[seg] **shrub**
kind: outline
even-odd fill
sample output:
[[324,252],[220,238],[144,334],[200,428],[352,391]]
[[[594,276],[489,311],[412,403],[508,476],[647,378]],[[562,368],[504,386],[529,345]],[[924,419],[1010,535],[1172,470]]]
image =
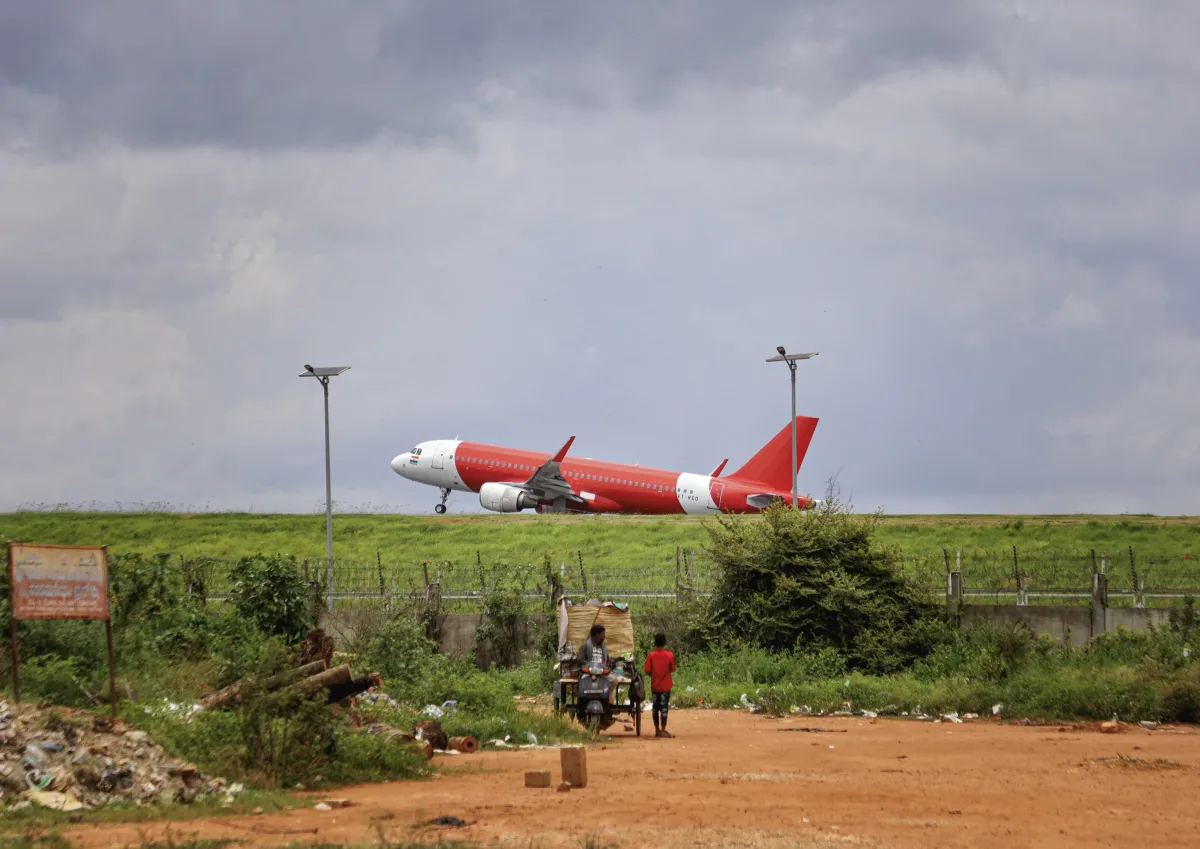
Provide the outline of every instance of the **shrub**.
[[1193,663],[1177,674],[1167,685],[1163,694],[1163,705],[1165,718],[1170,721],[1192,723],[1200,722],[1200,663]]
[[281,636],[291,644],[300,641],[311,626],[308,588],[294,558],[277,555],[267,556],[241,557],[231,569],[232,591],[235,608],[240,615],[254,622],[264,633]]
[[308,785],[319,772],[323,761],[334,753],[333,722],[324,691],[306,692],[294,686],[267,693],[260,680],[250,680],[242,687],[243,701],[237,710],[244,749],[244,763],[249,774],[257,779],[256,783],[270,787]]
[[882,672],[891,671],[928,652],[919,624],[938,615],[931,594],[901,572],[893,558],[872,540],[878,516],[858,516],[841,506],[831,486],[829,496],[817,509],[798,511],[779,503],[767,509],[760,521],[724,516],[707,527],[712,541],[711,555],[720,569],[711,604],[711,620],[717,636],[741,637],[758,646],[777,651],[832,648],[843,654],[853,666]]

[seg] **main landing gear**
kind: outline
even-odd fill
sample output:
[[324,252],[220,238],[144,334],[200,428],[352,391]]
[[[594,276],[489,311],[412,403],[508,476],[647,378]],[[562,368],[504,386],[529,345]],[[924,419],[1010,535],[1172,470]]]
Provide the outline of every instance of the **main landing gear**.
[[435,512],[440,515],[445,513],[447,509],[445,503],[451,491],[449,488],[442,488],[441,491],[442,495],[441,502],[435,506]]

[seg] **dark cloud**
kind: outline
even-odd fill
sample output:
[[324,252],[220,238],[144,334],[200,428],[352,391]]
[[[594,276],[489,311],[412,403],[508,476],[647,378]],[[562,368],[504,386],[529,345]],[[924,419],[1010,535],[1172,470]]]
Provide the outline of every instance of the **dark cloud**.
[[822,417],[800,483],[814,493],[834,473],[863,508],[1196,510],[1194,479],[1200,472],[1196,215],[1200,110],[1191,94],[1200,64],[1173,28],[1132,7],[1106,2],[1026,14],[1005,3],[801,3],[720,4],[368,3],[22,3],[0,7],[0,367],[38,415],[0,420],[0,502],[113,499],[310,510],[323,496],[321,393],[295,375],[304,362],[353,365],[331,393],[335,498],[431,508],[436,495],[396,478],[387,461],[418,440],[452,436],[552,450],[574,433],[579,454],[705,472],[725,457],[738,466],[788,420],[787,372],[762,362],[778,344],[822,351],[800,374],[799,410]]
[[399,4],[361,3],[348,10],[317,3],[94,3],[57,1],[9,4],[0,16],[0,105],[5,106],[0,131],[10,142],[29,140],[64,152],[113,141],[136,146],[224,145],[253,148],[306,147],[360,143],[381,138],[402,143],[469,142],[473,129],[471,111],[487,107],[489,88],[500,87],[525,98],[591,109],[622,102],[653,110],[690,88],[792,87],[802,91],[827,85],[840,94],[876,76],[929,62],[957,62],[994,53],[996,14],[980,3],[907,3],[759,2],[750,7],[685,3],[546,4],[529,0],[499,5],[419,0]]

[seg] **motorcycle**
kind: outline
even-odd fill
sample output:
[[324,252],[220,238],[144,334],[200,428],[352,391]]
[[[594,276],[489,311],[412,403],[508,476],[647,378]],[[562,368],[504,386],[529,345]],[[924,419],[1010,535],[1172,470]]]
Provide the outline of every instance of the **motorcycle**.
[[612,686],[609,676],[611,671],[608,666],[599,660],[594,659],[580,669],[577,690],[578,703],[582,708],[585,723],[590,730],[602,731],[612,725],[614,720],[610,693]]

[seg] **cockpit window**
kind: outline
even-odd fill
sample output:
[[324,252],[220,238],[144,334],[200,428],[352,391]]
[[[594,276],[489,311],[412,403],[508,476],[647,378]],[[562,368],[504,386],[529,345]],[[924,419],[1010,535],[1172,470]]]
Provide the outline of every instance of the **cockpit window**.
[[418,456],[422,453],[422,449],[419,447],[415,447],[409,452],[412,454],[418,455]]

